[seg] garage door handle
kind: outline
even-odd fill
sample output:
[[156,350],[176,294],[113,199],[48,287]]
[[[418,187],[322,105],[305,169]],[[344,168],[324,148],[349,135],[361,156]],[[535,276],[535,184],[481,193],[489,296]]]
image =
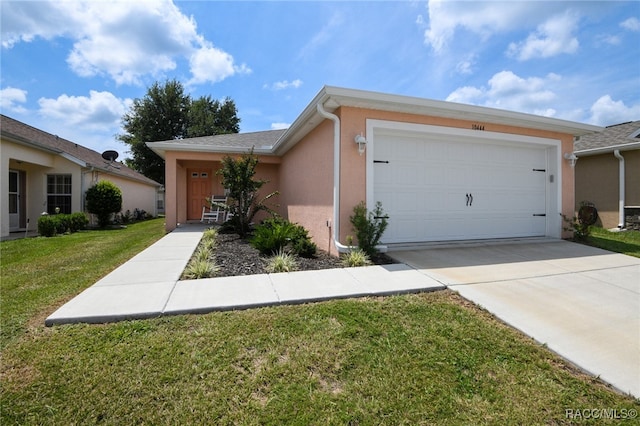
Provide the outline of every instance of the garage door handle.
[[473,196],[470,192],[469,196],[470,198],[469,206],[472,206],[473,200]]
[[466,206],[469,206],[469,195],[467,192],[466,197]]

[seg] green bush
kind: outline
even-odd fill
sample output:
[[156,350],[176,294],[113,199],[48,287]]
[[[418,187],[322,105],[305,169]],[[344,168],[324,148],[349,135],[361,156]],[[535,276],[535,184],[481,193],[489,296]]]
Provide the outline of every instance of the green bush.
[[298,265],[295,256],[289,253],[284,250],[279,250],[275,255],[268,260],[266,267],[266,271],[269,273],[273,273],[290,272],[298,270]]
[[387,218],[383,211],[381,202],[377,202],[374,210],[367,214],[367,209],[365,203],[361,201],[354,209],[354,213],[350,218],[358,243],[359,248],[370,257],[376,256],[377,251],[376,247],[388,225]]
[[253,237],[250,244],[264,255],[272,255],[286,248],[296,255],[303,257],[313,257],[317,251],[317,247],[311,240],[306,229],[300,225],[281,219],[267,219],[260,225],[256,227]]
[[78,212],[71,214],[43,215],[38,219],[38,232],[41,236],[50,237],[60,234],[76,232],[85,228],[88,224],[88,217],[83,213]]
[[356,248],[346,253],[341,256],[341,262],[344,267],[357,267],[371,265],[372,263],[369,257],[362,249]]
[[109,225],[112,214],[120,212],[122,208],[122,192],[116,185],[109,181],[104,180],[91,187],[86,192],[86,203],[87,211],[97,216],[99,226],[103,228]]
[[38,224],[38,231],[39,235],[46,237],[54,237],[57,233],[57,221],[54,216],[44,215],[39,217]]

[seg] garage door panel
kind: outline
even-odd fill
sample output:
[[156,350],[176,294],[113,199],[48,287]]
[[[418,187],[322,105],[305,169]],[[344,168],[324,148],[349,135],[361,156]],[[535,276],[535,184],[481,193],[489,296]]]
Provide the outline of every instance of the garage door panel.
[[528,147],[470,141],[437,139],[432,135],[417,137],[394,137],[386,135],[375,139],[376,159],[390,161],[384,164],[376,164],[374,170],[374,199],[381,201],[389,217],[389,225],[382,241],[388,243],[452,240],[546,235],[546,218],[535,214],[544,214],[546,210],[546,173],[533,170],[546,170],[546,152],[544,147]]

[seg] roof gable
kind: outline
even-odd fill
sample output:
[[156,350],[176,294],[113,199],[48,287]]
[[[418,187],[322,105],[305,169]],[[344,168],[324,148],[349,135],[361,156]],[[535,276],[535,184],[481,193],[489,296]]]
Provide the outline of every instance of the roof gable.
[[101,157],[103,156],[96,151],[90,149],[76,143],[46,132],[11,118],[4,115],[0,115],[0,133],[2,137],[17,143],[24,144],[45,151],[59,155],[77,164],[82,167],[93,167],[111,174],[159,186],[160,184],[129,168],[121,162],[115,162],[115,167]]

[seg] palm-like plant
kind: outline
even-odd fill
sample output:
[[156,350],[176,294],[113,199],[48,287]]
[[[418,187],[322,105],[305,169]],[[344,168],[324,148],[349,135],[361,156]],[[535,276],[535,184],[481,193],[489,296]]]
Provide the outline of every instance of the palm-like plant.
[[222,160],[222,168],[216,173],[222,177],[222,185],[227,190],[229,199],[226,207],[232,215],[227,224],[243,239],[251,231],[251,224],[255,215],[260,211],[265,211],[276,214],[265,202],[278,194],[278,190],[260,198],[259,191],[268,181],[260,179],[254,179],[258,158],[253,153],[253,148],[249,152],[236,159],[226,155]]

